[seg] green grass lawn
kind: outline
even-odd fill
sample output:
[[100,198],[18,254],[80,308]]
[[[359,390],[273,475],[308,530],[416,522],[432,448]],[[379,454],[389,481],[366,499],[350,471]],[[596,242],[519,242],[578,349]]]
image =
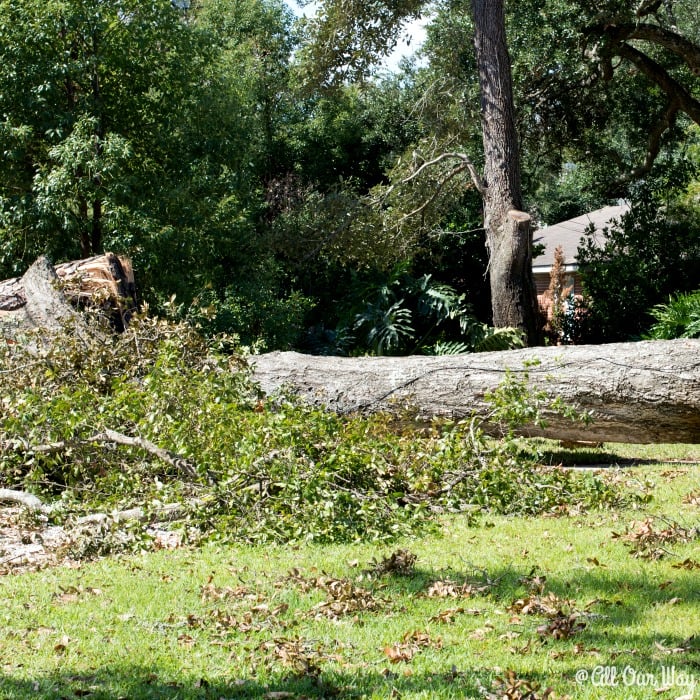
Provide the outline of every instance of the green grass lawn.
[[[379,545],[276,547],[217,546],[142,553],[0,578],[0,698],[127,698],[446,698],[544,698],[550,686],[558,697],[622,699],[692,697],[685,681],[696,679],[700,698],[700,539],[691,539],[700,522],[700,481],[697,463],[659,463],[655,460],[699,460],[700,448],[616,448],[606,445],[597,455],[611,463],[635,457],[640,463],[610,472],[621,488],[629,481],[645,484],[654,498],[639,510],[592,512],[533,518],[483,517],[477,527],[469,527],[459,516],[445,517],[440,533],[383,547]],[[418,557],[403,568],[388,557],[401,549]],[[634,556],[630,549],[636,544],[661,558]],[[666,530],[666,539],[657,543],[652,534]],[[686,541],[672,541],[671,531],[685,536]]]

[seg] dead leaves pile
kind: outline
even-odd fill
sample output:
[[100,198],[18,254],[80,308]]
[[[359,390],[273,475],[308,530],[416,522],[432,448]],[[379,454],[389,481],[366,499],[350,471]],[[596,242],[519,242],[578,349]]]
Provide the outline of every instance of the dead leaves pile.
[[[483,689],[483,693],[487,700],[556,700],[557,696],[551,687],[541,690],[540,684],[534,681],[518,677],[516,673],[512,670],[508,670],[503,675],[496,678],[493,684],[495,693]],[[568,700],[568,696],[563,696],[559,700]]]
[[425,594],[428,598],[451,598],[455,599],[464,598],[469,598],[490,593],[493,587],[493,583],[481,584],[477,584],[466,582],[460,584],[448,579],[434,581],[429,586]]
[[401,549],[394,552],[388,557],[383,557],[380,561],[372,560],[366,573],[377,576],[391,575],[404,576],[410,576],[414,574],[417,557],[415,554],[405,549]]
[[315,618],[324,617],[336,621],[345,616],[354,616],[362,612],[374,612],[379,610],[386,604],[385,600],[376,598],[372,592],[365,588],[358,586],[348,579],[330,579],[323,582],[323,588],[328,596],[327,600],[321,602],[312,607],[311,613]]
[[316,604],[308,611],[307,616],[315,619],[324,618],[337,621],[344,617],[353,616],[366,612],[376,612],[382,609],[387,604],[386,600],[376,596],[371,590],[358,585],[349,578],[335,578],[324,575],[313,577],[304,577],[298,569],[292,569],[287,576],[279,580],[275,585],[280,588],[290,584],[296,586],[303,592],[320,591],[326,595],[326,599]]
[[279,638],[263,642],[259,645],[258,650],[263,652],[280,662],[283,667],[290,670],[297,676],[308,676],[316,678],[321,674],[321,663],[330,660],[339,660],[338,655],[330,655],[326,653],[321,645],[297,637],[292,638]]
[[439,636],[433,639],[428,632],[415,630],[406,633],[403,637],[401,642],[385,646],[383,650],[384,654],[391,663],[407,662],[411,661],[416,654],[426,648],[442,649],[442,640]]
[[574,601],[561,598],[551,592],[546,595],[534,595],[516,600],[506,609],[514,615],[540,615],[548,618],[548,622],[538,627],[536,632],[543,637],[551,637],[557,640],[568,639],[585,628],[587,624],[581,620],[582,613],[576,609]]
[[659,560],[671,553],[667,547],[679,543],[688,543],[700,537],[700,528],[686,528],[675,522],[659,518],[649,517],[640,522],[634,521],[621,533],[612,532],[612,538],[622,540],[634,557],[650,560]]

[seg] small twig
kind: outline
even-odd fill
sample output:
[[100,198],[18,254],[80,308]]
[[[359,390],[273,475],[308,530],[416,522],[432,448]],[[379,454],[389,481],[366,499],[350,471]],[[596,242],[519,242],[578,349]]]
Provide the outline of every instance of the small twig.
[[461,160],[463,164],[463,168],[467,169],[477,190],[483,194],[486,188],[484,181],[481,178],[471,160],[466,154],[455,152],[449,152],[441,154],[432,160],[424,162],[415,172],[401,181],[401,184],[407,184],[420,175],[422,171],[439,163],[447,159],[454,159]]

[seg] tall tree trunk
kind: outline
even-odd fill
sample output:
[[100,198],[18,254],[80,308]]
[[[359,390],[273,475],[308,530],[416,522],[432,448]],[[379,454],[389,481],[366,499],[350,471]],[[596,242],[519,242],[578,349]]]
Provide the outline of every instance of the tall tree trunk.
[[483,140],[485,157],[484,174],[484,221],[489,259],[489,272],[492,300],[493,322],[496,327],[517,327],[523,329],[531,346],[539,341],[536,298],[532,267],[530,218],[522,209],[518,137],[515,125],[511,70],[505,32],[504,0],[472,0],[475,29],[475,51],[480,83]]
[[92,203],[92,217],[91,242],[92,254],[98,254],[101,252],[102,244],[102,199],[96,198]]

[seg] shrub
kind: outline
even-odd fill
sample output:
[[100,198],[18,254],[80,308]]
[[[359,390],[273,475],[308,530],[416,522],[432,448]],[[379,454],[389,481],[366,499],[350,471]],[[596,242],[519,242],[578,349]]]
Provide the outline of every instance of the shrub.
[[[189,326],[139,316],[122,335],[108,334],[106,327],[90,337],[70,331],[48,346],[30,342],[0,345],[0,369],[4,382],[0,428],[0,481],[5,487],[28,490],[53,503],[52,516],[56,521],[73,514],[137,507],[153,512],[164,503],[180,503],[189,535],[251,542],[311,540],[318,542],[391,539],[432,527],[440,513],[459,510],[472,518],[481,510],[503,513],[536,513],[566,507],[592,507],[618,502],[622,495],[601,477],[539,467],[537,456],[523,452],[523,442],[510,431],[504,440],[490,441],[477,419],[439,426],[421,435],[401,430],[392,416],[341,416],[305,405],[290,396],[260,397],[242,356],[217,352],[220,345],[229,348],[229,339],[205,340]],[[525,383],[509,375],[492,397],[493,419],[506,427],[538,420],[546,399],[527,390]]]
[[700,338],[700,289],[690,293],[683,293],[670,297],[668,303],[656,305],[649,313],[656,321],[650,330],[647,337],[653,339]]

